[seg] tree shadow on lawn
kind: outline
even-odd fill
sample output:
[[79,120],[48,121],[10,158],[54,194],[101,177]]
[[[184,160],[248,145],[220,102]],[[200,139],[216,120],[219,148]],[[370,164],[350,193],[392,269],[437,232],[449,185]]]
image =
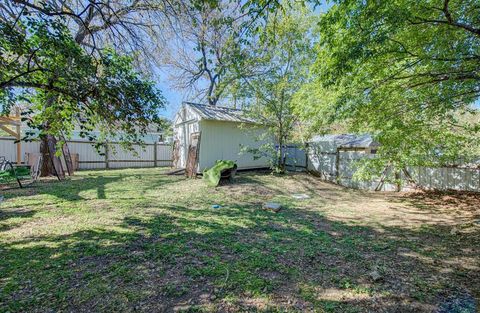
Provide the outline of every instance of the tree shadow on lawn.
[[[143,216],[128,216],[112,229],[93,229],[62,236],[49,236],[37,237],[1,244],[1,310],[18,311],[34,310],[41,311],[170,311],[183,308],[190,311],[300,311],[317,310],[331,312],[429,312],[448,295],[465,292],[473,294],[478,300],[480,283],[478,265],[479,257],[471,237],[455,237],[435,229],[413,231],[399,228],[385,228],[381,233],[369,227],[361,227],[327,219],[320,214],[300,209],[286,209],[277,214],[261,210],[255,205],[231,205],[220,209],[202,208],[193,209],[180,206],[165,207],[162,212]],[[381,277],[374,281],[368,274],[375,270]]]
[[399,202],[406,203],[410,206],[420,209],[420,215],[422,211],[429,211],[438,214],[442,214],[447,212],[454,215],[456,219],[459,223],[463,223],[480,222],[480,193],[476,192],[446,191],[420,191],[416,192],[408,193],[396,200]]
[[[62,210],[67,210],[83,205],[85,201],[98,199],[103,200],[111,199],[118,200],[127,199],[134,202],[135,197],[142,197],[147,190],[154,190],[176,182],[180,179],[171,179],[157,175],[157,173],[125,174],[120,172],[114,171],[111,172],[93,172],[86,175],[78,175],[64,181],[53,180],[53,179],[42,181],[25,189],[12,189],[2,192],[4,199],[0,205],[0,232],[9,230],[18,227],[25,222],[38,213],[48,210],[55,210],[58,214],[62,214]],[[108,203],[99,202],[95,205],[101,205],[108,206]],[[44,195],[52,196],[46,199]],[[20,201],[10,201],[16,198]],[[124,184],[117,184],[124,181]]]
[[[350,203],[354,204],[358,203],[358,198],[372,197],[372,193],[367,191],[357,190],[348,188],[318,179],[317,177],[303,173],[294,173],[283,175],[274,175],[266,173],[260,173],[252,177],[249,175],[241,174],[236,178],[234,184],[226,184],[220,187],[225,189],[230,192],[237,193],[249,193],[272,197],[277,196],[285,196],[291,198],[292,194],[299,193],[305,193],[311,197],[319,197],[323,204],[327,202],[332,205],[339,203]],[[287,186],[274,184],[269,179],[273,177],[288,180]]]
[[[142,172],[138,174],[123,173],[115,171],[109,172],[102,171],[98,173],[94,172],[84,175],[70,177],[63,181],[53,180],[41,181],[25,189],[10,189],[2,193],[6,200],[19,197],[25,197],[45,194],[53,196],[62,201],[79,201],[91,199],[97,199],[118,198],[125,195],[125,193],[134,190],[139,194],[143,193],[147,190],[159,188],[168,184],[176,183],[179,179],[172,179],[169,177],[162,176],[155,172],[152,173]],[[119,189],[116,184],[114,189],[108,187],[109,184],[113,184],[120,181],[124,182]],[[89,192],[82,197],[81,193]]]
[[[25,219],[33,217],[36,211],[23,208],[18,208],[20,209],[8,210],[9,211],[0,210],[0,232],[6,231],[8,230],[16,227],[22,223],[22,219]],[[15,218],[16,222],[12,222],[8,220]]]

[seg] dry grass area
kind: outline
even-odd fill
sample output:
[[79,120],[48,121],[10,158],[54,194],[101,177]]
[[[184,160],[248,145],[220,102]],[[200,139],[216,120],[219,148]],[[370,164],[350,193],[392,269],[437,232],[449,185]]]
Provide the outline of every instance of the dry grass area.
[[[75,311],[134,312],[435,312],[456,298],[470,298],[479,303],[480,297],[480,195],[464,193],[377,193],[346,189],[304,174],[277,176],[253,172],[241,173],[235,183],[209,188],[200,179],[190,180],[177,176],[166,176],[161,168],[81,172],[67,182],[46,181],[24,190],[2,191],[5,200],[0,205],[0,311],[25,312]],[[284,208],[278,213],[261,210],[264,201],[280,202]],[[308,199],[296,200],[292,194],[308,194]]]

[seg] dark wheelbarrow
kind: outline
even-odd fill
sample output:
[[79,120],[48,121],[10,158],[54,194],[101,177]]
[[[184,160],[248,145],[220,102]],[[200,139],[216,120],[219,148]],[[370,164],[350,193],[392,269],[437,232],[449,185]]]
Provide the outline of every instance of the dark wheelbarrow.
[[235,164],[233,168],[229,169],[222,170],[221,173],[221,180],[228,180],[229,182],[233,182],[235,176],[237,171],[237,165]]

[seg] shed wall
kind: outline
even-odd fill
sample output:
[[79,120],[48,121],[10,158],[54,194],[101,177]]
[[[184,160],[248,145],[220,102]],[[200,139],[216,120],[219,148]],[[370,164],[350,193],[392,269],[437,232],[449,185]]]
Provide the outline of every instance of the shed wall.
[[256,168],[261,168],[269,166],[267,158],[263,157],[255,160],[250,152],[241,153],[241,145],[253,148],[257,148],[265,142],[257,141],[259,135],[265,131],[262,127],[247,125],[240,127],[241,123],[205,120],[199,121],[201,133],[200,153],[199,162],[199,172],[214,165],[216,160],[235,160],[239,169]]

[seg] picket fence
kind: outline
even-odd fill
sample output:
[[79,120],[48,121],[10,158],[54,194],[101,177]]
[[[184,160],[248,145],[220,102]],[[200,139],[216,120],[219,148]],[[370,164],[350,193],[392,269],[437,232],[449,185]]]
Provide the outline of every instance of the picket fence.
[[[168,144],[159,143],[140,145],[137,144],[133,145],[131,150],[125,149],[118,143],[110,143],[101,147],[99,152],[93,145],[92,142],[76,140],[67,141],[70,153],[79,155],[79,169],[100,169],[119,168],[142,167],[168,167],[172,166],[172,146]],[[16,161],[16,154],[15,139],[11,137],[0,137],[0,156],[5,156],[8,160]],[[36,153],[40,152],[40,142],[21,142],[23,162],[25,158],[26,153]]]

